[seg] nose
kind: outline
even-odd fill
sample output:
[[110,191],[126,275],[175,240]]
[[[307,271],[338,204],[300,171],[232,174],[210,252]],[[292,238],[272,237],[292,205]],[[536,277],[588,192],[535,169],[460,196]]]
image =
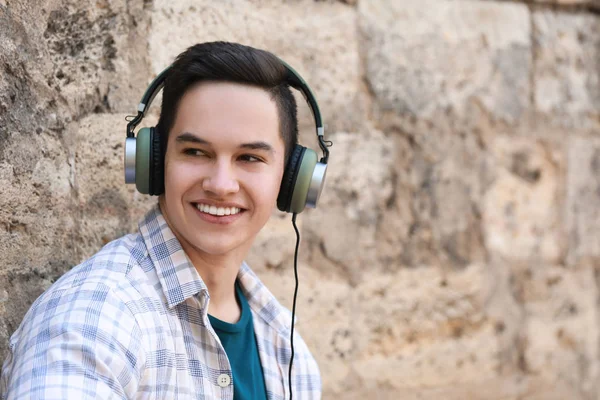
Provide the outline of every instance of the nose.
[[218,161],[213,164],[213,167],[209,170],[207,175],[202,182],[202,189],[207,192],[209,192],[219,197],[224,197],[229,194],[236,193],[239,189],[239,183],[231,166],[228,162],[222,161]]

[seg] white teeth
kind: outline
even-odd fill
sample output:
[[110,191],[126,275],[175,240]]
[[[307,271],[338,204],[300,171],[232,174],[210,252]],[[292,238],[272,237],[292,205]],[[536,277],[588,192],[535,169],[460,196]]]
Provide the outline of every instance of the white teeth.
[[218,216],[234,215],[240,212],[242,209],[235,207],[221,207],[211,206],[204,204],[197,204],[197,208],[202,212]]

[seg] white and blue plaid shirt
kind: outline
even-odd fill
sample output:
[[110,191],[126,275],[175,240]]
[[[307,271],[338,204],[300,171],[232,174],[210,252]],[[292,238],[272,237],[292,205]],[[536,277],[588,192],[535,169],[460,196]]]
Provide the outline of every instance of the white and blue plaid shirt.
[[[139,224],[139,232],[125,236],[108,244],[98,253],[64,275],[34,302],[10,340],[8,357],[4,363],[0,383],[0,399],[11,399],[233,399],[232,373],[227,356],[207,317],[209,297],[206,286],[184,252],[156,206]],[[256,338],[269,399],[288,399],[288,369],[291,352],[290,340],[291,314],[282,306],[244,262],[237,277],[252,310]],[[294,338],[293,399],[319,399],[321,395],[321,381],[318,367],[303,340],[296,334]]]

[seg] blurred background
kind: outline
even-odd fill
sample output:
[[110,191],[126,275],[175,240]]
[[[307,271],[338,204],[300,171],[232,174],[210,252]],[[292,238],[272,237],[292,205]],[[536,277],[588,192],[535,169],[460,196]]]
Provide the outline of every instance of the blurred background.
[[[598,0],[485,1],[481,0],[93,0],[0,0],[0,359],[4,360],[8,339],[35,298],[59,276],[110,241],[136,229],[138,219],[157,201],[124,184],[122,163],[126,115],[135,114],[138,102],[150,81],[185,48],[200,41],[231,40],[275,52],[298,70],[316,92],[326,124],[326,138],[333,140],[328,179],[319,207],[299,215],[302,235],[298,327],[319,362],[324,382],[324,399],[487,399],[491,400],[600,399],[600,28]],[[258,238],[248,262],[286,306],[292,306],[294,235],[289,216],[277,211]],[[312,116],[300,95],[301,143],[316,148]],[[143,127],[155,124],[160,101],[158,97]]]

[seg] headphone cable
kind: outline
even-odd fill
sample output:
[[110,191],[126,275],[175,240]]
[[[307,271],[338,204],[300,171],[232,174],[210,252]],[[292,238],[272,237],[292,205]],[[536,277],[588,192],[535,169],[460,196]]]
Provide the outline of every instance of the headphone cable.
[[291,344],[291,355],[289,369],[289,378],[288,382],[289,384],[290,400],[292,400],[292,365],[294,357],[294,343],[293,339],[294,333],[294,325],[296,304],[298,289],[298,278],[297,263],[298,253],[300,241],[300,234],[296,224],[296,218],[297,214],[293,213],[292,219],[292,223],[296,234],[296,243],[294,257],[294,265],[295,287],[293,301],[292,313],[291,330],[290,338]]

